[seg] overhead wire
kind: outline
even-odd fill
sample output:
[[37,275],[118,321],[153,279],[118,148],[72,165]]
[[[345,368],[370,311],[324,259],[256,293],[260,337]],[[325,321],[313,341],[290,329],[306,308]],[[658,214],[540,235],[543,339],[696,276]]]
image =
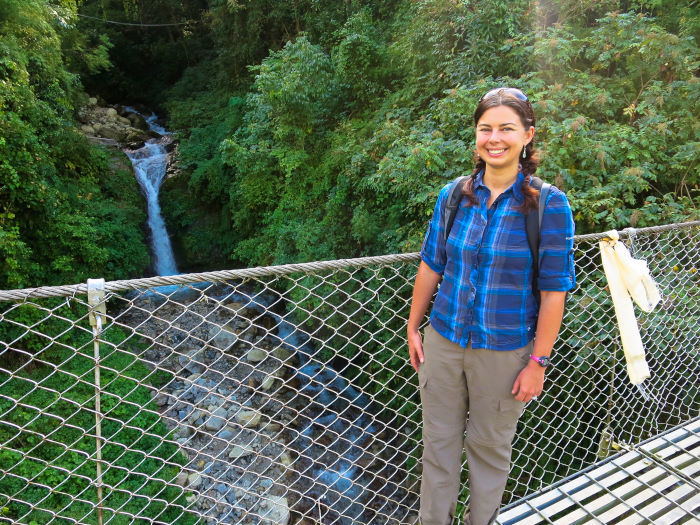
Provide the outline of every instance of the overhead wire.
[[135,23],[123,22],[110,20],[83,14],[75,13],[80,17],[96,20],[106,23],[117,25],[129,26],[144,27],[156,27],[177,26],[186,25],[191,22],[169,23],[148,24],[142,23]]

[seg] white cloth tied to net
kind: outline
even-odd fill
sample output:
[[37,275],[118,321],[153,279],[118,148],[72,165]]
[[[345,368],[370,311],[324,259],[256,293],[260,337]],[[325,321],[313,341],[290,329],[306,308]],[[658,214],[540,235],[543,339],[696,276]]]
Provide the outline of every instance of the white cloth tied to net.
[[646,261],[633,258],[624,243],[620,242],[617,230],[606,231],[606,237],[599,243],[603,268],[605,272],[618,323],[621,340],[627,364],[627,372],[632,384],[639,385],[651,375],[645,357],[645,352],[633,307],[632,298],[644,312],[651,312],[660,300],[660,294],[657,286],[650,274]]

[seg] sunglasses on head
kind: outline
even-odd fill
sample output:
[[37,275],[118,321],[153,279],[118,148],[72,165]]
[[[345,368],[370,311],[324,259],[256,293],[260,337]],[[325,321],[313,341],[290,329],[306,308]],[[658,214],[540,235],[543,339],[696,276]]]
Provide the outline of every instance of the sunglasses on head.
[[497,95],[505,94],[510,95],[524,102],[528,101],[527,95],[521,90],[516,88],[506,87],[500,87],[488,91],[485,95],[481,97],[480,102],[492,96]]

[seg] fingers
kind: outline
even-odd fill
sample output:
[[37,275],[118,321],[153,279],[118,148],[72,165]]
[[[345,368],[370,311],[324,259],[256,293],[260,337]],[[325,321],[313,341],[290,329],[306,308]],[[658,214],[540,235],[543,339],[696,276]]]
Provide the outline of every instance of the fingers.
[[533,392],[535,391],[528,392],[521,390],[515,397],[516,400],[526,402],[526,403],[532,400],[537,400],[541,392]]
[[516,400],[524,402],[528,402],[533,399],[536,399],[542,392],[542,390],[536,390],[531,388],[527,388],[521,380],[519,375],[516,379],[511,393],[513,394]]
[[409,333],[408,339],[409,353],[411,364],[416,372],[417,374],[419,366],[424,362],[424,357],[422,345],[422,340],[419,332]]
[[424,357],[422,349],[420,346],[409,349],[411,363],[416,373],[418,373],[418,369],[420,365],[424,362]]

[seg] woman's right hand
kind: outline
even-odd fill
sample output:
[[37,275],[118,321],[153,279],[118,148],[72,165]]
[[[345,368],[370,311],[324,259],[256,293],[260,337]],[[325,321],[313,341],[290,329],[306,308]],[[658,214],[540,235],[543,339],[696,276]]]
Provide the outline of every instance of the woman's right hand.
[[425,261],[421,261],[417,274],[413,292],[410,313],[407,325],[407,337],[411,364],[417,373],[420,365],[424,360],[422,339],[418,328],[425,315],[425,313],[442,276],[430,268]]
[[407,334],[409,353],[411,363],[417,374],[420,364],[424,363],[424,358],[422,340],[419,330],[415,329],[413,330],[409,329]]

